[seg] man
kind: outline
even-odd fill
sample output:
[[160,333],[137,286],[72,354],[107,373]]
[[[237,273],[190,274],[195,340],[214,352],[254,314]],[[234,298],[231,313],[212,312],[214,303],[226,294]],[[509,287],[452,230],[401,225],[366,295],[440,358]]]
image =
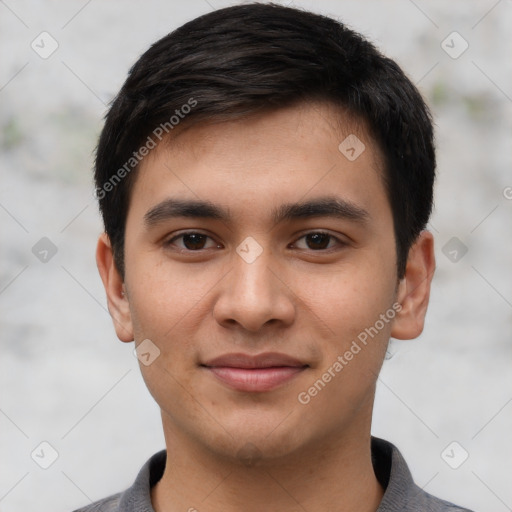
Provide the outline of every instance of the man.
[[363,512],[464,510],[425,493],[415,485],[399,450],[388,442],[370,437],[370,429],[376,381],[390,337],[412,340],[422,332],[435,264],[432,235],[424,230],[431,211],[435,164],[431,117],[418,91],[394,62],[386,58],[358,34],[329,18],[278,5],[248,4],[218,10],[187,23],[152,46],[136,63],[111,107],[98,145],[95,178],[105,230],[98,243],[97,261],[117,335],[123,342],[135,342],[144,380],[161,409],[166,449],[149,460],[130,489],[80,510],[84,511],[309,511]]

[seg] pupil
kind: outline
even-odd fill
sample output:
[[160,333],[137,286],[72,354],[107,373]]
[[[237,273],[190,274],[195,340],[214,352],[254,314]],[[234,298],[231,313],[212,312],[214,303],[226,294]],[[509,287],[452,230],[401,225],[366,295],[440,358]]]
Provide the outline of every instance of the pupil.
[[188,235],[184,235],[183,240],[184,244],[187,248],[188,249],[201,249],[204,244],[206,236],[207,235],[197,234],[186,234]]
[[314,249],[325,249],[329,243],[330,235],[319,233],[311,234],[306,236],[307,243],[309,248]]

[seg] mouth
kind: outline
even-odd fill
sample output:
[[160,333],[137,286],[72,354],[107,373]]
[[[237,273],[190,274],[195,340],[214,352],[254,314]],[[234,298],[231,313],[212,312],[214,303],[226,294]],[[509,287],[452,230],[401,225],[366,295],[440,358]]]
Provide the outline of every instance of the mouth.
[[272,390],[290,381],[310,366],[284,354],[274,353],[266,353],[253,356],[239,353],[224,355],[208,361],[201,365],[217,379],[232,389],[247,392],[263,392]]

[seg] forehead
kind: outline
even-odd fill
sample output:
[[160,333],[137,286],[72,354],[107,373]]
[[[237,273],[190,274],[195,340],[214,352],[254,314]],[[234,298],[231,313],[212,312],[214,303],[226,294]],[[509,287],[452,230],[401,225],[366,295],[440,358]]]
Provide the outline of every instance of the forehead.
[[368,134],[364,124],[330,104],[308,103],[220,123],[196,123],[184,128],[153,150],[140,165],[132,192],[130,211],[140,205],[147,209],[170,195],[177,195],[191,199],[207,199],[222,203],[240,215],[256,213],[272,204],[274,208],[280,203],[290,203],[317,195],[336,194],[353,203],[366,203],[367,207],[386,207],[386,196],[383,178],[383,160],[378,147]]
[[[337,157],[340,151],[339,144],[352,135],[365,142],[365,149],[369,150],[366,156],[370,158],[375,169],[382,168],[383,156],[378,145],[370,135],[366,121],[345,109],[328,101],[311,101],[299,102],[290,106],[237,117],[231,120],[217,121],[201,121],[189,124],[186,119],[162,142],[160,149],[166,148],[176,155],[200,156],[203,152],[207,152],[215,145],[231,146],[229,154],[222,155],[227,158],[231,154],[236,158],[237,156],[233,146],[246,152],[248,158],[252,149],[261,150],[265,148],[271,149],[278,145],[281,150],[291,146],[294,152],[300,149],[296,146],[299,141],[304,149],[309,149],[320,142],[322,146],[334,149]],[[348,152],[346,156],[352,156]]]

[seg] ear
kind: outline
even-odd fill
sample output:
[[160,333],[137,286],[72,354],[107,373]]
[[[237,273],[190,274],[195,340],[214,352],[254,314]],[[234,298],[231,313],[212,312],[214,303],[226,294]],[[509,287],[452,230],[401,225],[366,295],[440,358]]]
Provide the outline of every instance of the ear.
[[112,247],[107,233],[103,233],[99,238],[97,246],[96,257],[97,266],[106,292],[107,297],[108,309],[113,321],[115,330],[119,339],[124,342],[129,342],[134,340],[129,301],[126,292],[123,280],[115,264]]
[[390,336],[397,339],[413,339],[419,336],[423,330],[425,317],[429,301],[431,283],[435,269],[434,243],[432,234],[427,231],[422,231],[409,251],[404,277],[400,281],[398,288],[397,301],[401,304],[402,308],[395,317]]

